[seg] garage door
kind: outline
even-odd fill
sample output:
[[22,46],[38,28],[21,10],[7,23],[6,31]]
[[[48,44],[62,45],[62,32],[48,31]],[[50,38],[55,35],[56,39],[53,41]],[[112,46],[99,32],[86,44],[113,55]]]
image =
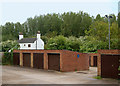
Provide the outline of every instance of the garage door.
[[93,56],[93,66],[96,67],[97,67],[97,56]]
[[44,67],[44,59],[43,55],[45,54],[41,53],[34,53],[33,56],[33,66],[34,68],[43,69]]
[[48,54],[48,69],[51,70],[55,70],[59,71],[60,69],[60,54]]
[[23,53],[23,66],[26,67],[30,67],[31,65],[31,56],[30,55],[32,54],[28,53]]
[[13,53],[13,65],[19,65],[20,63],[20,54],[18,53]]
[[101,76],[104,78],[118,78],[118,74],[119,70],[118,72],[119,63],[119,59],[120,55],[101,55]]
[[91,66],[91,56],[89,56],[89,66]]

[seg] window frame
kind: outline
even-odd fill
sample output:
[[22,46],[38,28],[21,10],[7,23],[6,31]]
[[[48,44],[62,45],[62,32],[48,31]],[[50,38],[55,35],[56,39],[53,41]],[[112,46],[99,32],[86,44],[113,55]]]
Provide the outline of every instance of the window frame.
[[28,47],[31,47],[31,44],[28,44]]

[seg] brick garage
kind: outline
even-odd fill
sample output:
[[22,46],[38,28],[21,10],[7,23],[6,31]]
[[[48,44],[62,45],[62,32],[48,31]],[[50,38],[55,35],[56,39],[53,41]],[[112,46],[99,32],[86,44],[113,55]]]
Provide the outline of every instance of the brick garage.
[[97,60],[98,54],[96,53],[89,53],[89,65],[92,67],[97,67]]
[[120,76],[118,75],[120,72],[118,69],[120,65],[120,50],[98,50],[98,75],[104,78],[116,78],[114,79],[120,78]]
[[[62,50],[14,50],[14,52],[13,50],[14,54],[13,58],[19,58],[20,62],[19,61],[20,65],[20,66],[24,66],[24,60],[25,56],[24,54],[28,53],[29,55],[25,58],[29,58],[29,62],[27,62],[31,64],[26,66],[29,67],[29,66],[33,68],[45,69],[48,70],[48,69],[50,70],[65,71],[65,72],[69,71],[73,71],[78,70],[76,71],[83,70],[88,70],[89,68],[89,55],[85,53],[73,52],[74,51]],[[41,60],[43,61],[34,61],[35,59]],[[18,57],[14,56],[17,54],[15,53],[19,53],[16,55],[20,54],[19,55]],[[39,63],[37,62],[41,62],[41,64]],[[30,54],[30,59],[29,57]],[[42,59],[39,59],[40,58]]]

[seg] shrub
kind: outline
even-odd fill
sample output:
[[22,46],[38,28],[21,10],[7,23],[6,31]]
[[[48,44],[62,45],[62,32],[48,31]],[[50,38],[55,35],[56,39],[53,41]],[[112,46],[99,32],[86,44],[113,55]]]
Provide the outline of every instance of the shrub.
[[2,42],[2,51],[4,52],[4,56],[2,58],[2,64],[12,64],[13,62],[13,51],[14,49],[18,49],[19,47],[18,43],[15,41],[7,40],[9,41]]
[[57,36],[53,38],[50,38],[47,44],[47,49],[56,49],[54,50],[58,49],[59,50],[66,49],[66,37],[59,35],[61,36]]

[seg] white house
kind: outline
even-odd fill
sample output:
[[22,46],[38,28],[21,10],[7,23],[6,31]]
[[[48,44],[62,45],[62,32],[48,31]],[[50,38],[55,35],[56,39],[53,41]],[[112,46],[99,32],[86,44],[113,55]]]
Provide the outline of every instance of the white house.
[[37,38],[23,38],[23,34],[21,33],[19,34],[19,38],[18,42],[20,46],[20,49],[24,49],[35,50],[36,49],[37,50],[44,49],[44,43],[40,36],[41,36],[40,31],[38,31],[37,36]]

